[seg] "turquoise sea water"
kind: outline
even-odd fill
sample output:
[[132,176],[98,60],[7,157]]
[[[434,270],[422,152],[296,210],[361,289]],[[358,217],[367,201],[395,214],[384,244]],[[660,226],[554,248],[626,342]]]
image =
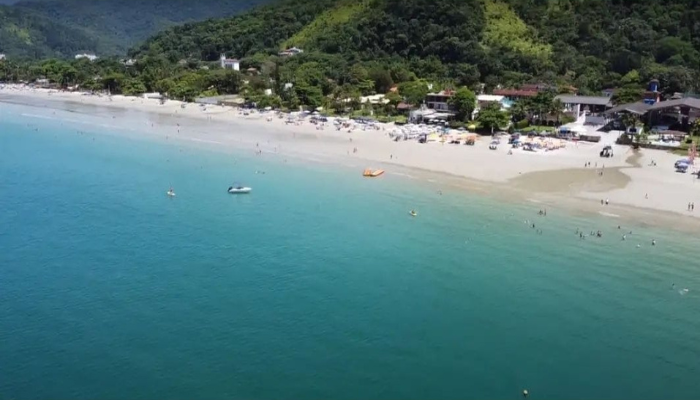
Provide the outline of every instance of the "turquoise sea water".
[[[616,221],[571,216],[558,209],[538,218],[536,204],[513,205],[455,193],[436,194],[434,188],[390,175],[374,180],[362,179],[356,170],[222,152],[104,134],[104,128],[64,120],[99,120],[99,115],[85,116],[0,104],[0,399],[219,399],[413,399],[520,398],[523,389],[529,389],[531,398],[586,399],[692,399],[700,397],[700,253],[697,237],[631,226],[634,233],[622,243]],[[224,191],[235,179],[255,188],[250,196],[230,196]],[[579,240],[575,228],[605,231],[602,239]],[[171,184],[178,193],[175,199],[164,195]],[[407,216],[412,207],[419,211],[418,219]],[[541,235],[523,221],[534,220]]]

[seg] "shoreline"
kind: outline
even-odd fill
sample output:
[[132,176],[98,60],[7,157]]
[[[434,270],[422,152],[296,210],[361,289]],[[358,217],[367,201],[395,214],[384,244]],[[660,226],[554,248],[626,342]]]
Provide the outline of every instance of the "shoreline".
[[[582,144],[553,152],[531,154],[518,152],[510,157],[503,151],[488,151],[488,139],[482,137],[475,146],[460,146],[434,143],[420,144],[414,141],[393,142],[388,136],[389,125],[382,125],[379,130],[335,130],[332,125],[322,130],[311,124],[289,125],[270,114],[243,115],[240,111],[230,107],[215,106],[201,107],[191,103],[182,108],[182,102],[169,101],[163,106],[156,100],[118,96],[108,97],[86,96],[76,93],[52,93],[48,91],[0,89],[0,103],[79,113],[86,117],[119,119],[121,129],[128,129],[135,136],[143,138],[143,132],[156,141],[165,139],[225,152],[236,151],[260,151],[263,156],[273,155],[317,163],[386,169],[388,174],[424,182],[441,190],[463,192],[486,196],[510,203],[530,202],[535,207],[548,207],[604,217],[646,226],[656,226],[691,232],[697,229],[700,212],[684,212],[683,207],[689,202],[700,202],[700,180],[672,172],[672,164],[679,156],[660,150],[627,151],[627,146],[615,146],[616,158],[603,160],[607,163],[601,170],[593,167],[582,168],[586,162],[603,163],[597,156],[599,144]],[[135,116],[151,121],[151,127],[131,123]],[[604,199],[609,199],[609,205],[599,204]],[[652,159],[660,166],[650,166]],[[100,112],[89,113],[91,107]]]

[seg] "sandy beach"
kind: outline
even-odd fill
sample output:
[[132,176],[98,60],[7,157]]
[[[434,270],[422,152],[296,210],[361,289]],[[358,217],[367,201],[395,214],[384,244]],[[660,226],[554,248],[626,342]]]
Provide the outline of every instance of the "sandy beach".
[[[385,168],[388,175],[397,174],[428,180],[439,187],[480,191],[501,197],[525,199],[541,205],[563,206],[586,212],[594,212],[614,218],[630,218],[642,223],[696,228],[700,217],[700,210],[688,211],[688,203],[700,204],[700,180],[693,175],[676,173],[672,164],[681,157],[665,151],[643,149],[635,152],[630,147],[614,145],[617,133],[604,134],[600,143],[568,142],[565,148],[550,151],[530,152],[515,148],[510,155],[510,146],[503,144],[496,150],[489,150],[490,137],[480,137],[474,146],[456,145],[440,142],[421,144],[414,140],[394,141],[389,135],[397,128],[388,124],[377,124],[371,128],[361,125],[347,126],[339,129],[329,121],[322,126],[304,122],[290,123],[287,118],[272,112],[251,112],[223,106],[207,106],[170,100],[162,104],[159,100],[119,96],[99,96],[35,89],[14,85],[0,86],[0,102],[13,103],[101,115],[114,121],[114,126],[151,134],[159,140],[178,140],[200,145],[214,146],[218,149],[237,148],[265,156],[286,157],[356,166],[359,174],[364,167]],[[135,125],[129,121],[135,112],[149,114],[150,125]],[[613,145],[614,158],[599,158],[603,145]]]

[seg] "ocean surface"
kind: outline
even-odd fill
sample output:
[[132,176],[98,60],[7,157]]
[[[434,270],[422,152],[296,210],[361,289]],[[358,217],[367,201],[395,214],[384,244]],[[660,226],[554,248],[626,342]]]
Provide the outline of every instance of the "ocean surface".
[[[631,225],[617,229],[618,221],[603,217],[574,215],[550,208],[546,217],[537,216],[538,204],[503,204],[488,198],[450,192],[439,195],[434,186],[390,173],[379,179],[363,179],[356,169],[213,149],[120,134],[117,121],[103,115],[0,104],[0,399],[519,399],[526,388],[532,399],[697,399],[700,395],[700,245],[697,236]],[[254,187],[250,196],[231,196],[225,191],[235,181]],[[604,237],[580,239],[575,229],[603,231]],[[175,198],[165,196],[170,185],[178,192]],[[149,118],[134,112],[130,121]],[[420,213],[416,219],[407,214],[412,208]],[[622,242],[621,232],[634,231]]]

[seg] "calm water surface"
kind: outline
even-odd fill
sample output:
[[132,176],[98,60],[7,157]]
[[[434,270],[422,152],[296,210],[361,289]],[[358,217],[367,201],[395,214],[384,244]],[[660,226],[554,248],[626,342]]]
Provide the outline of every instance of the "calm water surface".
[[[151,399],[155,398],[228,399],[412,399],[519,398],[526,387],[535,398],[582,399],[692,399],[700,396],[700,254],[697,238],[633,227],[634,234],[622,243],[616,221],[568,216],[553,209],[546,218],[536,216],[536,204],[513,206],[453,193],[440,196],[417,182],[389,175],[377,180],[362,179],[355,170],[219,152],[104,134],[106,128],[75,122],[84,117],[42,110],[0,104],[0,399]],[[225,189],[235,180],[255,188],[250,196],[230,196]],[[605,231],[604,238],[580,240],[574,232],[576,228]],[[171,184],[177,192],[176,199],[164,195]],[[523,222],[534,219],[541,235]],[[415,207],[420,217],[407,216]]]

